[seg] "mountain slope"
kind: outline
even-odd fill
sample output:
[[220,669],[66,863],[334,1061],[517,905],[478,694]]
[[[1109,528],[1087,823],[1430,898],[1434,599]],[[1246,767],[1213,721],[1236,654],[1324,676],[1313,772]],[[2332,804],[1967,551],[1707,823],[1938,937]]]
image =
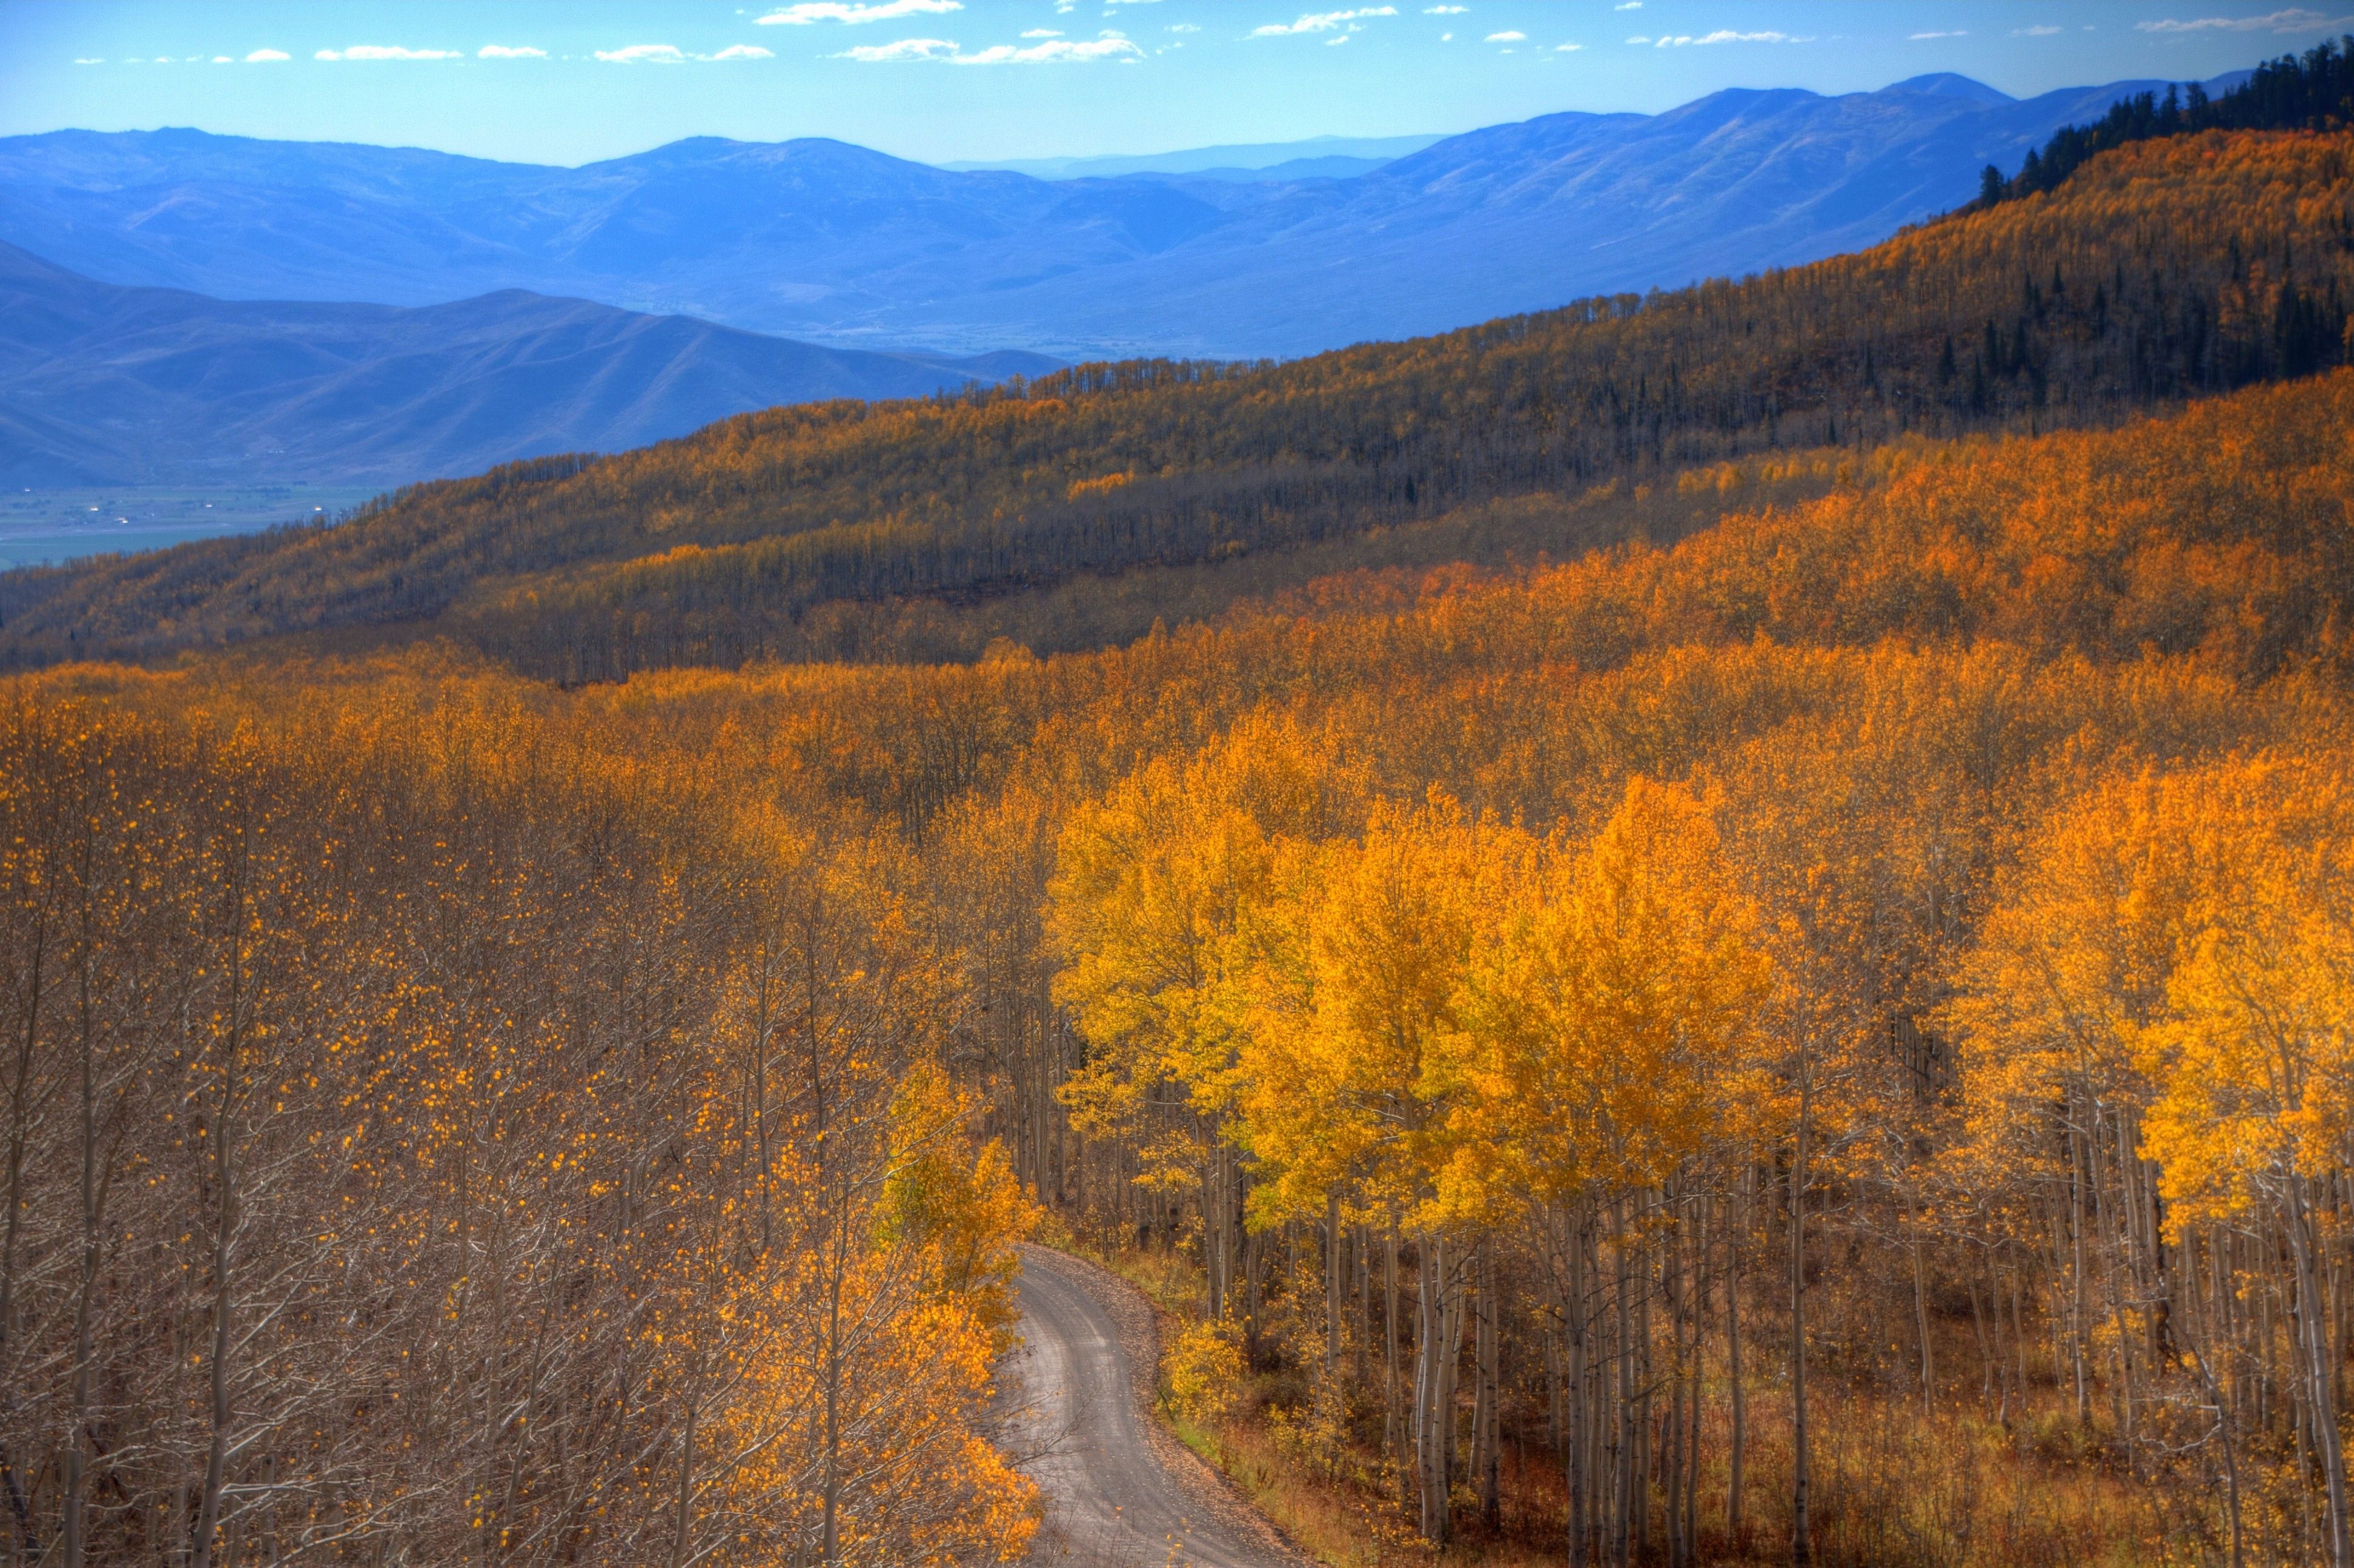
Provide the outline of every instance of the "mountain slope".
[[[72,131],[0,143],[0,239],[27,245],[69,267],[119,282],[185,288],[225,297],[367,299],[415,306],[510,288],[591,298],[620,308],[688,313],[760,332],[817,326],[837,342],[873,337],[896,347],[930,339],[870,330],[878,308],[909,289],[954,294],[1126,260],[1218,221],[1218,207],[1161,185],[1097,181],[1052,184],[1009,173],[953,174],[826,139],[759,145],[701,137],[578,170],[502,164],[406,149],[263,142],[172,131],[107,135]],[[998,335],[977,348],[1029,347],[1018,335]]]
[[34,486],[133,482],[253,482],[284,476],[321,483],[406,483],[545,453],[641,447],[748,409],[826,397],[902,397],[1053,366],[1034,355],[976,363],[830,349],[756,335],[682,317],[636,315],[600,305],[510,291],[434,307],[226,302],[171,290],[119,288],[85,279],[0,244],[0,483]]
[[1353,178],[1233,181],[1212,171],[1045,181],[1006,171],[947,172],[827,140],[754,144],[700,138],[574,170],[507,164],[412,150],[246,141],[185,131],[111,134],[75,132],[0,140],[0,236],[93,276],[235,297],[366,298],[417,305],[511,287],[562,293],[844,344],[1035,349],[1076,356],[1161,354],[1254,357],[1434,331],[1575,299],[1800,262],[1860,246],[1972,197],[1985,164],[2010,165],[2059,126],[2094,117],[2139,82],[2060,91],[2019,103],[1967,79],[1936,76],[1864,94],[1723,91],[1659,116],[1561,114],[1454,136]]
[[[1258,343],[1286,353],[1342,342],[1442,331],[1470,319],[1550,308],[1566,297],[1659,288],[1808,261],[1874,242],[1904,225],[1966,201],[1987,163],[2011,164],[2052,128],[2094,115],[2140,82],[2058,92],[2020,103],[1906,82],[1876,93],[1826,98],[1808,92],[1727,90],[1657,116],[1562,114],[1457,136],[1350,181],[1275,196],[1166,253],[1119,265],[1094,291],[1007,289],[973,302],[970,312],[1000,324],[1055,323],[1071,336],[1113,336],[1125,326],[1119,301],[1150,297],[1158,320],[1192,328],[1200,352]],[[1345,284],[1334,286],[1335,258],[1345,258]],[[1436,256],[1466,259],[1467,264],[1433,268]]]
[[[417,489],[336,527],[182,547],[144,556],[0,577],[0,662],[170,650],[287,633],[454,636],[549,675],[600,679],[654,665],[878,653],[975,653],[973,607],[1140,570],[1220,570],[1247,591],[1253,558],[1332,548],[1381,529],[1402,535],[1513,503],[1480,526],[1488,557],[1580,548],[1634,527],[1645,486],[1734,505],[1747,480],[1696,470],[1793,449],[1862,449],[1905,437],[2112,423],[2140,409],[2343,362],[2354,273],[2342,220],[2354,198],[2354,134],[2213,132],[2123,148],[2092,162],[2059,191],[1921,228],[1871,250],[1744,281],[1616,300],[1258,369],[1160,363],[1080,366],[1023,386],[947,401],[782,408],[585,466],[555,464]],[[1067,603],[1005,630],[1043,648],[1087,645],[1113,622]],[[929,605],[897,630],[890,605]]]

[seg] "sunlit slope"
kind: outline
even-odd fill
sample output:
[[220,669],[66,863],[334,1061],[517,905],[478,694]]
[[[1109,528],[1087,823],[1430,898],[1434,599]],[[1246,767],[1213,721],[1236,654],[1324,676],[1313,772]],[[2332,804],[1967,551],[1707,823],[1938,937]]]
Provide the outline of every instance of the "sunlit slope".
[[453,631],[537,672],[594,679],[658,664],[801,655],[800,626],[821,604],[931,595],[957,604],[1087,575],[1282,551],[1511,496],[1570,495],[1781,447],[1870,447],[1905,436],[2109,424],[2139,409],[2339,363],[2354,280],[2354,139],[2339,133],[2217,133],[2131,145],[2094,160],[2057,191],[1928,226],[1862,253],[1744,281],[1580,305],[1457,333],[1255,369],[1146,363],[1083,367],[1000,396],[877,406],[834,404],[771,410],[584,467],[557,462],[416,490],[334,529],[188,546],[166,555],[0,579],[0,655],[18,663],[93,652],[138,656],[274,634],[369,627]]
[[[1665,772],[1815,703],[1839,706],[1854,663],[1985,656],[2015,670],[2107,670],[2101,682],[2196,678],[2223,694],[2270,682],[2321,698],[2354,661],[2354,368],[2292,386],[2254,387],[2110,429],[1915,444],[1876,453],[1847,485],[1810,503],[1755,508],[1755,464],[1695,471],[1688,487],[1722,487],[1727,516],[1670,548],[1627,545],[1549,568],[1514,574],[1373,573],[1334,577],[1224,620],[1082,656],[914,667],[811,665],[641,673],[626,684],[563,691],[439,651],[334,662],[221,654],[154,676],[90,666],[22,679],[43,690],[151,694],[159,712],[336,714],[355,703],[390,702],[404,733],[445,701],[484,702],[578,715],[599,750],[637,768],[675,752],[702,777],[758,794],[772,773],[833,800],[917,822],[970,789],[1058,789],[1118,775],[1161,750],[1182,750],[1268,704],[1320,727],[1412,795],[1430,778],[1507,810],[1549,813],[1606,752]],[[2197,705],[2176,715],[2188,727],[2215,715]]]

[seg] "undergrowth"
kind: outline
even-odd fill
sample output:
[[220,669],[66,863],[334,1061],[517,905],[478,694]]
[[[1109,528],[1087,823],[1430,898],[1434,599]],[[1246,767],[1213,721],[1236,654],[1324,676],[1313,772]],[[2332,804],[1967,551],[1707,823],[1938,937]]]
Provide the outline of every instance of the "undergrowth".
[[[2220,1521],[2208,1510],[2182,1513],[2179,1489],[2138,1485],[2098,1430],[2080,1429],[2053,1389],[2026,1416],[1944,1415],[1925,1425],[1916,1399],[1834,1381],[1814,1391],[1813,1505],[1815,1556],[1820,1563],[1942,1568],[1981,1563],[2072,1568],[2220,1562]],[[1340,1422],[1319,1422],[1310,1342],[1280,1299],[1267,1305],[1238,1387],[1205,1409],[1172,1385],[1172,1359],[1210,1331],[1241,1341],[1240,1329],[1203,1323],[1203,1273],[1182,1253],[1118,1247],[1057,1227],[1050,1242],[1106,1266],[1138,1287],[1156,1307],[1164,1352],[1156,1376],[1157,1409],[1177,1436],[1225,1477],[1309,1556],[1333,1568],[1558,1568],[1566,1554],[1566,1485],[1538,1432],[1505,1437],[1500,1519],[1484,1527],[1469,1484],[1455,1493],[1456,1540],[1442,1548],[1416,1532],[1403,1467],[1382,1455],[1382,1410],[1352,1401]],[[1728,1399],[1720,1380],[1703,1414],[1699,1562],[1710,1564],[1788,1562],[1790,1457],[1787,1387],[1770,1371],[1749,1377],[1744,1521],[1737,1536],[1727,1528]]]

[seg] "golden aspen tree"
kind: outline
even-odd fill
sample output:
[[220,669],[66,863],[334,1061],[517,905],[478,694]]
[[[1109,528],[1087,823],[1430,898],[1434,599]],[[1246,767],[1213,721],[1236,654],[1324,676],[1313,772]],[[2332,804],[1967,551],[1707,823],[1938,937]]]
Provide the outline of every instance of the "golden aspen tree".
[[1001,1351],[1019,1314],[1013,1290],[1020,1260],[1013,1245],[1033,1232],[1043,1212],[1014,1180],[1003,1145],[994,1140],[976,1149],[966,1128],[973,1107],[937,1065],[919,1063],[901,1080],[893,1110],[892,1166],[884,1192],[884,1213],[889,1239],[934,1250],[930,1271],[942,1296],[960,1301],[996,1337]]
[[1303,940],[1288,997],[1256,1011],[1241,1060],[1243,1138],[1271,1179],[1258,1196],[1261,1223],[1288,1212],[1322,1213],[1335,1190],[1389,1216],[1416,1240],[1419,1309],[1413,1426],[1423,1533],[1437,1542],[1448,1539],[1454,1458],[1455,1351],[1464,1328],[1464,1244],[1494,1213],[1444,1183],[1454,1141],[1466,1134],[1452,1113],[1469,1088],[1441,1050],[1475,933],[1514,881],[1525,877],[1534,844],[1512,830],[1469,820],[1444,799],[1416,812],[1377,809],[1362,844],[1339,844],[1295,869]]
[[[1460,1116],[1466,1129],[1440,1181],[1450,1200],[1489,1209],[1532,1202],[1572,1213],[1573,1236],[1604,1226],[1617,1255],[1612,1449],[1619,1458],[1615,1475],[1598,1476],[1585,1394],[1587,1297],[1584,1266],[1573,1267],[1562,1293],[1576,1319],[1578,1399],[1566,1422],[1565,1452],[1574,1542],[1625,1555],[1634,1526],[1638,1336],[1629,1331],[1629,1255],[1683,1245],[1672,1231],[1653,1242],[1627,1222],[1628,1203],[1672,1213],[1675,1189],[1695,1161],[1733,1139],[1755,1100],[1764,1014],[1774,981],[1755,909],[1734,885],[1708,809],[1685,792],[1636,776],[1590,844],[1555,853],[1546,875],[1523,900],[1505,908],[1472,959],[1447,1055],[1470,1091]],[[1683,1404],[1694,1372],[1680,1337],[1672,1367],[1677,1433],[1692,1430]],[[1680,1513],[1670,1511],[1670,1535],[1680,1558],[1688,1547]]]
[[1226,1127],[1239,1091],[1240,1013],[1247,1002],[1235,938],[1246,912],[1267,897],[1283,839],[1310,836],[1345,818],[1355,789],[1344,771],[1312,752],[1294,727],[1271,725],[1247,727],[1189,768],[1156,762],[1119,783],[1103,803],[1076,811],[1065,829],[1050,896],[1049,935],[1063,962],[1054,993],[1094,1050],[1061,1092],[1079,1125],[1093,1137],[1120,1132],[1136,1139],[1145,1184],[1165,1192],[1188,1184],[1200,1195],[1209,1315],[1247,1314],[1257,1283],[1245,1233],[1246,1181]]
[[2326,1557],[2336,1565],[2354,1562],[2341,1431],[2342,1346],[2336,1341],[2315,1186],[2337,1173],[2354,1127],[2354,802],[2340,758],[2300,767],[2263,758],[2188,779],[2167,797],[2158,833],[2180,840],[2194,889],[2166,989],[2166,1012],[2137,1039],[2143,1067],[2158,1086],[2144,1126],[2144,1143],[2161,1171],[2168,1229],[2260,1212],[2285,1242],[2293,1277],[2295,1365],[2326,1510]]

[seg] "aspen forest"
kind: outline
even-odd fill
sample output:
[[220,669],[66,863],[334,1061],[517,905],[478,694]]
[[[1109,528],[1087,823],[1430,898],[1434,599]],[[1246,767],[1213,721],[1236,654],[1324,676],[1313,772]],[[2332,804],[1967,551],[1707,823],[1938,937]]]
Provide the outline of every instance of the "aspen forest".
[[1140,1283],[1162,1308],[1159,1412],[1332,1568],[1447,1563],[2354,1564],[2354,144],[2346,130],[2207,120],[2073,153],[2065,174],[1818,265],[1267,366],[1096,366],[960,398],[778,408],[616,458],[553,461],[400,493],[339,524],[0,577],[0,1563],[893,1566],[1023,1562],[1041,1515],[998,1371],[1019,1334],[1020,1242],[1078,1252]]

